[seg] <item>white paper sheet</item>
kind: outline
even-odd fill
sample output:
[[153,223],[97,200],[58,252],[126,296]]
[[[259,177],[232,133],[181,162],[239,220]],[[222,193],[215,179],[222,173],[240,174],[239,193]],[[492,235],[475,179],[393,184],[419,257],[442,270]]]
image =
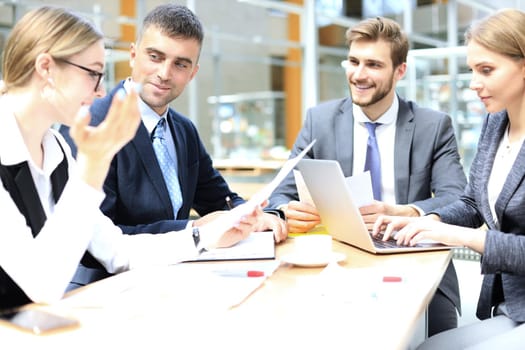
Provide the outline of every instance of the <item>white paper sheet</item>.
[[[59,302],[57,306],[68,308],[96,309],[101,308],[118,311],[119,315],[124,316],[128,313],[139,314],[154,313],[156,308],[171,308],[175,313],[187,310],[192,313],[226,310],[241,303],[262,284],[279,267],[279,261],[273,260],[261,261],[214,263],[186,263],[162,267],[134,270],[98,282],[70,295]],[[265,275],[260,277],[244,277],[228,276],[228,272],[238,273],[242,271],[261,271]]]
[[370,172],[366,170],[366,172],[356,174],[352,176],[345,179],[348,190],[349,189],[352,199],[354,203],[358,208],[367,205],[372,204],[374,200]]
[[313,140],[302,152],[295,157],[287,160],[273,180],[253,195],[251,197],[247,202],[234,208],[207,225],[201,226],[200,231],[209,230],[210,232],[221,233],[225,232],[238,223],[243,216],[253,212],[253,210],[264,203],[275,189],[304,156],[317,140]]
[[302,175],[300,171],[296,170],[293,170],[294,177],[298,193],[299,199],[300,202],[304,203],[309,204],[315,207],[313,200]]

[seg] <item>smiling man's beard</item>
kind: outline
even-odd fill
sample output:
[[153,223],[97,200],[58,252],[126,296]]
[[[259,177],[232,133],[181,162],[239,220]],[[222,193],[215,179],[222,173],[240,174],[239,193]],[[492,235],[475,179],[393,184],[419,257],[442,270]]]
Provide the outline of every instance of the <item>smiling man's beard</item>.
[[393,87],[393,83],[390,79],[390,83],[382,89],[376,91],[367,102],[362,101],[356,101],[352,95],[352,88],[350,88],[350,94],[352,98],[352,102],[357,105],[361,107],[367,107],[372,105],[380,101],[384,98],[389,94]]

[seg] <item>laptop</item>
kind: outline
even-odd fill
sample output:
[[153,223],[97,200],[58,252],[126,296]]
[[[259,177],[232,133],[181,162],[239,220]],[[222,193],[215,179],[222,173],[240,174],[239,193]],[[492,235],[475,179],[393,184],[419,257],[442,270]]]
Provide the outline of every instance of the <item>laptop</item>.
[[301,173],[323,223],[332,237],[337,240],[375,254],[386,254],[449,249],[453,247],[437,243],[421,243],[415,246],[398,246],[394,240],[384,242],[380,239],[372,237],[352,199],[350,192],[345,182],[345,178],[339,163],[333,160],[307,159],[302,159],[297,166]]

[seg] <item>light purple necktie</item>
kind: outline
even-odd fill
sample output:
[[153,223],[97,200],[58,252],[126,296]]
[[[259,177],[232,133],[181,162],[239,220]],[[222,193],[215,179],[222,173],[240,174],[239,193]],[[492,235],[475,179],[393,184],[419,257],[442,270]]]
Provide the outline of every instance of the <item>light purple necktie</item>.
[[377,126],[382,125],[379,123],[375,123],[365,122],[369,135],[367,143],[367,150],[364,171],[370,170],[372,185],[374,199],[379,200],[382,198],[381,194],[382,190],[381,181],[381,167],[380,154],[377,142],[375,131]]

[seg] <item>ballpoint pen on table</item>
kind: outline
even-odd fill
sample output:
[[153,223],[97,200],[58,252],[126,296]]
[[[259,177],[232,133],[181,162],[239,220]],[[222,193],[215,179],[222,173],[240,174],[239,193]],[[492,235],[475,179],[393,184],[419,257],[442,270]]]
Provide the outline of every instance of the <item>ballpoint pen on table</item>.
[[228,208],[229,210],[233,209],[233,206],[231,198],[228,196],[226,196],[225,200]]

